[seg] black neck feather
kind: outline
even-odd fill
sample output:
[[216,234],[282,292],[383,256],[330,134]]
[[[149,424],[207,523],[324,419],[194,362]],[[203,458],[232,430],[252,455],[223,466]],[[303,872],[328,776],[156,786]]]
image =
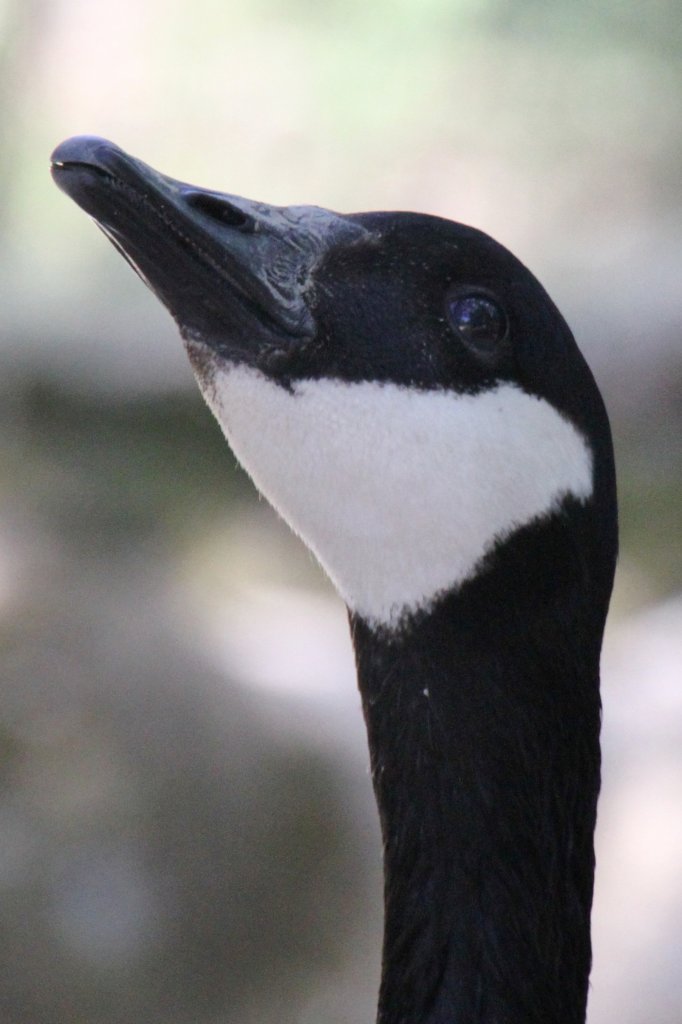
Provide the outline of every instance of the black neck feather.
[[[395,637],[385,636],[350,617],[384,842],[385,930],[379,1024],[583,1024],[591,957],[590,922],[594,868],[593,839],[600,770],[599,653],[610,580],[594,578],[567,515],[541,527],[530,527],[505,544],[484,572]],[[584,513],[574,508],[570,518],[579,520]]]

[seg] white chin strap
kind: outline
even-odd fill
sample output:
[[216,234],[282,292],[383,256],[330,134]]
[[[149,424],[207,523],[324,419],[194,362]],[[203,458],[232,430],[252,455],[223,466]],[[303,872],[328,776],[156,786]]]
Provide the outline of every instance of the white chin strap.
[[301,380],[288,392],[254,369],[216,362],[214,374],[199,383],[235,454],[262,493],[314,553],[352,611],[374,624],[394,629],[405,615],[427,608],[440,595],[473,577],[486,553],[525,524],[549,515],[567,495],[585,501],[593,493],[592,453],[583,435],[550,404],[506,382],[474,395],[367,382],[347,383],[329,379]]

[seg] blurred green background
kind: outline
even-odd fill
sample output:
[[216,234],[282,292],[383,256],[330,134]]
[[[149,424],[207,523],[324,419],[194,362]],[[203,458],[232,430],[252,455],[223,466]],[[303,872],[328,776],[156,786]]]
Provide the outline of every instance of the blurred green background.
[[408,208],[450,216],[489,231],[531,266],[566,315],[600,382],[612,416],[621,491],[622,556],[604,660],[604,789],[600,812],[590,1024],[682,1024],[682,616],[680,507],[682,458],[682,200],[682,15],[678,3],[433,0],[256,0],[247,4],[209,0],[5,0],[0,3],[0,423],[0,1018],[7,1024],[243,1024],[353,1024],[373,1017],[381,932],[379,843],[344,611],[310,558],[255,495],[200,399],[171,320],[84,215],[51,184],[47,160],[54,145],[72,133],[100,133],[174,177],[276,203],[315,203],[342,210]]

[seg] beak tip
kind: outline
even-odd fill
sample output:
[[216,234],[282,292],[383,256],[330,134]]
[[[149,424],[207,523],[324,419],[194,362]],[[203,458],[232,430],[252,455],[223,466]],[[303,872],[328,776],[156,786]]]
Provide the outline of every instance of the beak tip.
[[120,152],[119,147],[102,137],[87,135],[78,135],[70,137],[59,144],[51,154],[50,162],[53,167],[61,167],[70,163],[77,163],[99,165],[98,155],[104,150],[109,153],[114,152]]

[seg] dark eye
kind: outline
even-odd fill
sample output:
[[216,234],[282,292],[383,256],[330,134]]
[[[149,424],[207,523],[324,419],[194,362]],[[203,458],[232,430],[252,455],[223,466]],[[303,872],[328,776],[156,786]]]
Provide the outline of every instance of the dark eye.
[[496,355],[501,344],[507,338],[508,328],[508,318],[503,308],[493,299],[486,294],[460,294],[449,297],[447,301],[447,312],[450,323],[466,346],[479,356],[488,359]]

